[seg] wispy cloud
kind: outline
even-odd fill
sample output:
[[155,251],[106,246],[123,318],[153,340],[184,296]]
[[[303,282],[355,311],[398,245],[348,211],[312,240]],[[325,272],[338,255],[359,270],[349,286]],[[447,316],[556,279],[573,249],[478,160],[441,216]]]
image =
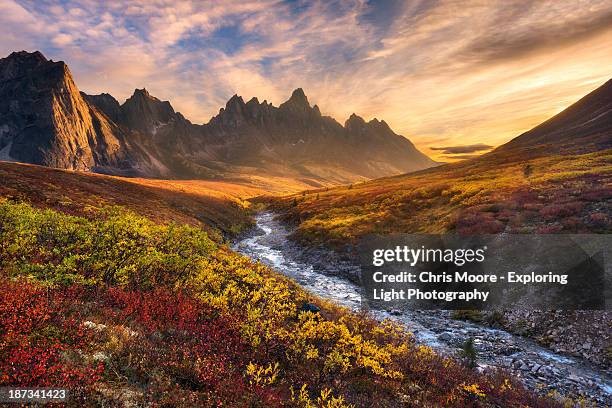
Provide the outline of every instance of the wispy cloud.
[[480,143],[481,144],[466,145],[458,146],[436,147],[430,147],[431,150],[437,151],[441,151],[442,154],[450,155],[472,153],[479,152],[483,151],[490,150],[493,146],[488,145]]
[[[49,58],[65,60],[69,64],[81,89],[89,93],[110,92],[121,100],[129,96],[134,88],[146,86],[156,96],[168,100],[194,122],[206,122],[234,92],[249,98],[253,95],[277,104],[286,99],[294,87],[303,87],[311,100],[341,122],[354,111],[368,118],[384,118],[394,130],[410,138],[422,149],[432,146],[498,145],[556,113],[609,78],[612,59],[612,4],[608,1],[545,0],[537,2],[513,0],[494,2],[445,0],[433,1],[426,0],[373,2],[364,0],[304,1],[254,0],[234,1],[114,0],[106,3],[87,0],[0,0],[1,55],[18,49],[40,50]],[[445,150],[429,150],[437,158],[444,158]]]

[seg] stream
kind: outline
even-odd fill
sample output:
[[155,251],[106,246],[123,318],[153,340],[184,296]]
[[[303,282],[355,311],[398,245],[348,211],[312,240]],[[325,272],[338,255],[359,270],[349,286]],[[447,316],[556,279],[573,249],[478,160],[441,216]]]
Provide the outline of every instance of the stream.
[[[612,406],[612,373],[575,358],[555,353],[540,346],[528,339],[500,330],[485,327],[468,322],[451,319],[449,311],[369,311],[377,320],[392,319],[406,326],[415,336],[418,343],[430,346],[440,354],[456,355],[465,341],[471,337],[477,352],[477,370],[496,367],[506,369],[522,380],[525,386],[544,394],[554,390],[563,395],[576,398],[581,396],[602,406]],[[318,257],[312,255],[304,256],[302,249],[287,237],[292,231],[274,219],[274,213],[263,212],[256,215],[256,227],[231,246],[235,251],[271,266],[274,270],[291,278],[311,293],[353,310],[361,309],[361,288],[346,278],[347,273],[341,269],[350,267],[339,263],[323,266]]]

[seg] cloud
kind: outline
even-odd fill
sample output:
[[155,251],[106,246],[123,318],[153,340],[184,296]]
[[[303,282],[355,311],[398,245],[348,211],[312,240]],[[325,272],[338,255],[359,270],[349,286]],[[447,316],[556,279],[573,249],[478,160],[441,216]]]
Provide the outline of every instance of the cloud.
[[54,37],[52,41],[54,45],[60,46],[64,46],[68,45],[73,42],[73,38],[70,34],[60,33]]
[[[281,104],[297,86],[304,88],[311,102],[319,105],[323,113],[336,117],[341,122],[354,111],[367,118],[383,118],[396,132],[410,138],[420,148],[479,144],[498,145],[535,126],[609,79],[612,60],[612,5],[608,0],[561,0],[485,2],[477,0],[426,0],[378,2],[363,0],[315,0],[307,2],[252,0],[214,2],[162,0],[118,0],[107,2],[84,0],[48,0],[39,2],[0,0],[0,23],[3,27],[0,46],[2,56],[19,49],[40,50],[49,58],[67,61],[81,89],[91,93],[109,92],[121,101],[142,86],[161,99],[171,101],[174,107],[194,122],[207,122],[233,93]],[[443,150],[430,150],[435,159],[445,154]]]
[[447,155],[441,156],[451,161],[465,160],[474,158],[480,156],[479,154],[460,154],[456,155]]
[[[559,7],[563,13],[558,19],[549,19],[541,9],[538,13],[537,7],[523,7],[519,10],[508,9],[499,16],[499,20],[511,18],[526,23],[526,27],[518,29],[510,29],[505,25],[500,25],[497,29],[485,31],[461,52],[467,57],[471,57],[486,62],[498,60],[510,60],[523,57],[538,52],[545,52],[581,42],[612,31],[612,8],[607,5],[595,2],[590,8],[583,10],[573,7]],[[541,24],[532,24],[541,16]]]
[[431,150],[440,151],[445,154],[450,155],[470,153],[489,150],[493,147],[489,145],[480,143],[480,144],[467,145],[459,146],[437,147],[429,147]]

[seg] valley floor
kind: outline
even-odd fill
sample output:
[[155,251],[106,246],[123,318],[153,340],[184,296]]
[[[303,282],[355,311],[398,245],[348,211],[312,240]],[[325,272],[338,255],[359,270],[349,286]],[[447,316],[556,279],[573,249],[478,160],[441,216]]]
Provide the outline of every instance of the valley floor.
[[[284,185],[282,180],[184,181],[130,179],[58,170],[14,163],[0,163],[0,292],[0,323],[6,330],[0,334],[0,385],[64,385],[74,390],[73,406],[125,405],[154,403],[178,406],[285,406],[300,407],[453,406],[556,407],[568,403],[563,394],[603,403],[610,394],[609,373],[586,366],[575,360],[549,353],[531,342],[504,332],[452,320],[446,314],[416,313],[407,317],[384,312],[373,316],[349,311],[358,309],[359,295],[341,269],[322,275],[318,269],[326,258],[306,259],[293,256],[300,251],[288,239],[291,232],[265,212],[255,219],[264,233],[247,236],[235,249],[252,257],[251,261],[226,247],[227,239],[253,226],[252,213],[262,206],[256,200],[244,201],[271,188],[287,193],[302,187],[299,183]],[[297,213],[312,204],[331,203],[341,211],[346,202],[333,200],[335,191],[352,191],[352,187],[300,193],[281,200],[303,219],[322,213]],[[472,371],[456,353],[458,345],[472,337],[479,353],[480,368]],[[259,257],[290,278],[284,277],[258,261]],[[381,210],[394,201],[374,202]],[[350,198],[372,200],[368,195]],[[593,155],[588,163],[602,159]]]
[[225,246],[223,236],[251,225],[248,210],[240,201],[143,185],[111,177],[71,172],[0,162],[0,328],[0,385],[68,387],[71,391],[69,406],[132,406],[137,405],[263,407],[392,407],[396,406],[561,407],[566,401],[555,392],[537,396],[504,370],[474,371],[455,358],[437,354],[431,347],[418,343],[404,328],[389,321],[378,322],[365,315],[353,313],[308,292],[265,265],[240,256]]

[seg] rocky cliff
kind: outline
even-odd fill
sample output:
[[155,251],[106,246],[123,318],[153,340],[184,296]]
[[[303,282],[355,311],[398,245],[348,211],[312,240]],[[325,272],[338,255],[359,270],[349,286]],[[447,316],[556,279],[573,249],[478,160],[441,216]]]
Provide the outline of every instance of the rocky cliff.
[[154,171],[137,140],[131,140],[129,135],[81,95],[66,64],[47,60],[41,53],[16,52],[0,61],[0,158],[5,159],[73,170],[109,172],[124,174],[134,174]]

